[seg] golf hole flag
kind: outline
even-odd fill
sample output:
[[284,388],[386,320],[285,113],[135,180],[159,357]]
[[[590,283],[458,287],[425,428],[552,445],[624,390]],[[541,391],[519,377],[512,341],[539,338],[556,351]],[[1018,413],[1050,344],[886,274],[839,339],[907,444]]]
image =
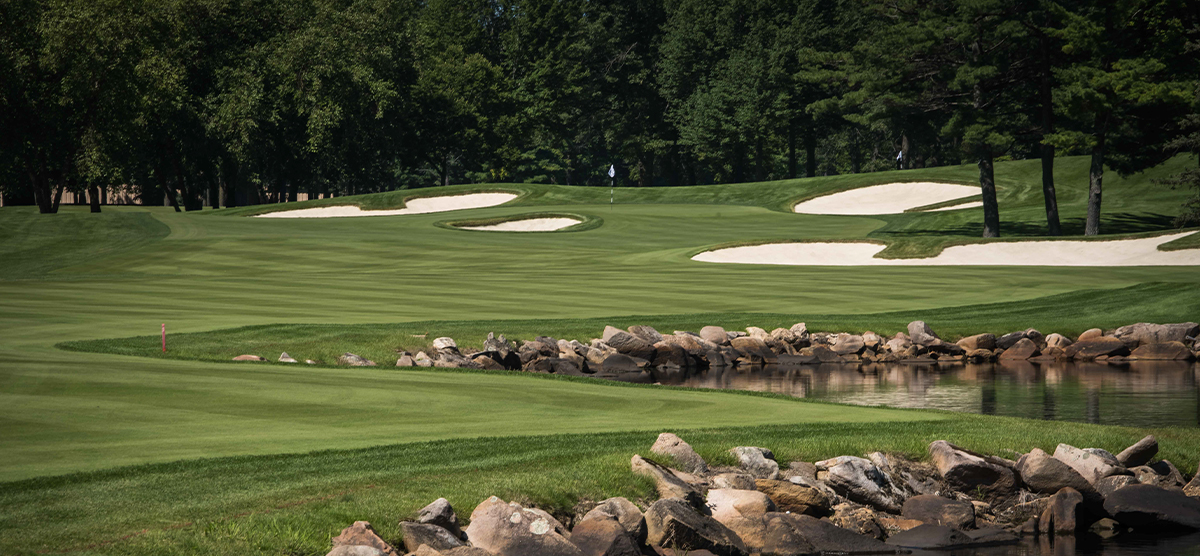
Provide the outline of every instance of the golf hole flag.
[[610,165],[610,170],[609,168],[608,174],[610,178],[610,211],[614,201],[614,195],[615,173],[615,165]]

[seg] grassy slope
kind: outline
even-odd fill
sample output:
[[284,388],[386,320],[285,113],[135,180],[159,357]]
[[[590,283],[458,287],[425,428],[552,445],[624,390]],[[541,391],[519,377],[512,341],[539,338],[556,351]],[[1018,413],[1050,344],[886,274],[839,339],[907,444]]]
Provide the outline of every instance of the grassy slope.
[[[514,377],[256,366],[136,358],[55,350],[57,342],[155,333],[164,321],[173,333],[275,323],[378,323],[512,319],[601,319],[618,315],[676,315],[680,313],[808,315],[855,315],[1027,300],[1080,290],[1123,288],[1147,282],[1172,283],[1108,304],[1078,308],[1086,319],[1177,320],[1196,317],[1191,307],[1168,296],[1196,284],[1195,269],[907,269],[771,268],[693,263],[689,255],[717,243],[771,239],[911,238],[924,229],[971,237],[967,214],[828,217],[786,214],[789,202],[825,191],[898,179],[896,175],[877,174],[762,184],[621,191],[625,203],[610,209],[601,189],[512,185],[530,193],[515,205],[462,212],[461,218],[495,218],[536,211],[564,211],[604,218],[604,226],[579,233],[515,236],[435,228],[447,215],[305,221],[214,218],[210,214],[242,214],[263,208],[184,214],[149,207],[107,208],[100,216],[74,206],[55,216],[33,215],[28,207],[0,209],[0,424],[5,454],[0,473],[9,478],[219,453],[259,453],[357,446],[446,436],[463,427],[516,434],[650,430],[668,426],[729,426],[774,420],[778,404],[789,404],[778,422],[801,420],[802,408],[824,409],[816,420],[874,412],[739,395],[641,390]],[[328,531],[362,515],[379,521],[394,536],[394,518],[461,484],[472,495],[520,491],[554,498],[585,491],[605,493],[629,487],[597,486],[588,473],[627,478],[623,462],[649,435],[617,434],[559,438],[563,451],[543,451],[537,438],[511,437],[498,446],[476,441],[398,448],[400,461],[381,460],[396,473],[378,496],[354,494],[263,514],[239,515],[374,484],[378,475],[347,476],[374,464],[354,453],[337,457],[276,456],[188,463],[105,473],[0,485],[0,553],[41,545],[79,546],[149,529],[149,536],[95,549],[108,552],[273,553],[321,553]],[[1002,429],[1016,449],[1063,440],[1114,448],[1143,432],[1055,423],[1014,423],[964,416],[914,427],[906,438],[897,424],[848,428],[812,425],[776,432],[718,431],[709,453],[736,443],[759,443],[779,449],[812,436],[858,442],[795,454],[830,455],[899,443],[912,450],[933,436],[954,436],[985,450]],[[1130,231],[1148,231],[1177,204],[1169,195],[1105,185],[1109,217],[1137,223]],[[1022,163],[1000,166],[1004,219],[1035,218],[1036,196],[1010,182]],[[746,409],[688,418],[687,410],[637,414],[636,402],[691,405],[691,400]],[[502,403],[529,388],[599,404],[565,417],[552,399]],[[904,172],[898,178],[971,182],[971,167]],[[416,423],[412,407],[425,401],[409,388],[441,382],[433,389],[438,407]],[[1184,447],[1183,462],[1197,444],[1192,430],[1162,430],[1158,434]],[[466,472],[440,473],[418,465],[446,454]],[[601,453],[585,464],[571,454],[593,444]],[[970,313],[955,322],[982,324],[987,315]],[[1064,216],[1079,217],[1080,205],[1064,202]],[[312,465],[298,471],[283,463],[294,457]],[[368,205],[394,203],[385,195],[363,199]],[[263,489],[244,486],[243,475],[261,480]],[[1063,172],[1080,172],[1082,165],[1064,160]],[[1079,180],[1063,180],[1064,199]],[[196,519],[203,525],[163,530]],[[493,448],[478,453],[461,450],[473,445]],[[83,492],[55,486],[89,484]]]

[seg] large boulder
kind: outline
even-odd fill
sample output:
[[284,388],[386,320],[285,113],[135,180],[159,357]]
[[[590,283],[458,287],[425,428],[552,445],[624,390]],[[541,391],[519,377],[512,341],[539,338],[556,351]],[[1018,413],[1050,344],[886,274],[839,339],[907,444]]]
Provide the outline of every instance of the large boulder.
[[867,506],[862,506],[855,503],[848,502],[835,505],[833,509],[833,514],[827,519],[838,527],[875,539],[882,540],[886,538],[885,530],[880,522],[880,513]]
[[670,457],[680,464],[684,470],[693,473],[707,473],[708,465],[704,460],[688,443],[678,436],[672,433],[661,433],[650,450],[653,453]]
[[989,499],[998,499],[1006,497],[1016,489],[1015,474],[1007,467],[973,452],[959,447],[939,439],[930,444],[929,451],[932,461],[940,474],[950,487],[961,492],[975,493],[978,488]]
[[1169,342],[1176,342],[1185,343],[1190,338],[1194,338],[1200,334],[1200,324],[1193,322],[1167,324],[1139,323],[1120,327],[1113,331],[1112,336],[1122,341],[1132,350],[1142,345]]
[[730,472],[719,473],[710,477],[710,488],[719,488],[749,490],[754,490],[756,487],[756,480],[752,475],[738,471]]
[[345,546],[363,546],[372,548],[387,556],[400,556],[396,549],[381,538],[367,521],[356,521],[350,526],[346,528],[336,537],[331,540],[334,548]]
[[598,519],[609,517],[616,519],[636,543],[640,545],[645,542],[646,534],[646,527],[643,513],[630,501],[622,497],[614,497],[602,501],[582,518],[583,522],[589,519]]
[[1131,352],[1130,357],[1139,360],[1153,360],[1186,361],[1194,359],[1194,355],[1190,349],[1181,342],[1173,341],[1148,344],[1142,344]]
[[1167,460],[1163,460],[1144,465],[1129,468],[1139,483],[1153,485],[1168,489],[1181,490],[1186,485],[1183,476],[1173,464]]
[[703,496],[696,488],[679,478],[677,474],[670,469],[655,462],[643,458],[639,455],[634,455],[631,460],[631,468],[634,473],[652,478],[655,482],[657,491],[662,498],[677,498],[685,500],[689,503],[698,508],[704,507],[705,502]]
[[1036,356],[1040,353],[1038,345],[1028,338],[1021,338],[1014,344],[1002,352],[999,358],[1001,360],[1026,360]]
[[816,488],[797,484],[790,481],[762,479],[756,479],[753,484],[761,492],[767,495],[781,511],[822,517],[829,515],[832,504],[830,497]]
[[634,325],[629,327],[628,328],[628,332],[645,341],[652,344],[662,341],[665,337],[653,327],[644,325]]
[[730,344],[730,339],[728,333],[723,327],[717,326],[705,326],[700,330],[699,335],[703,340],[710,342],[719,346]]
[[887,539],[887,544],[903,548],[918,549],[948,549],[968,546],[973,543],[972,539],[963,532],[947,526],[927,523],[895,534]]
[[653,344],[635,336],[627,332],[618,330],[610,335],[607,328],[604,342],[619,353],[638,358],[652,361],[658,353]]
[[777,358],[777,354],[770,349],[763,339],[747,336],[732,339],[731,344],[741,355],[748,358],[752,361],[758,363],[772,362]]
[[707,496],[707,505],[713,518],[729,527],[733,520],[748,517],[761,516],[769,512],[776,511],[776,506],[767,495],[756,490],[718,489],[710,489]]
[[1038,529],[1040,532],[1064,535],[1073,535],[1076,531],[1091,524],[1082,522],[1080,514],[1084,498],[1080,492],[1070,487],[1065,487],[1056,493],[1050,500],[1039,519]]
[[1159,448],[1157,440],[1154,435],[1148,435],[1116,455],[1116,458],[1120,464],[1126,467],[1134,467],[1144,465],[1150,462],[1157,453]]
[[462,532],[458,518],[454,510],[448,501],[444,498],[439,498],[419,511],[417,523],[435,525],[443,528],[447,530],[453,535],[463,540],[467,540],[465,534]]
[[1071,466],[1039,449],[1035,448],[1029,453],[1024,455],[1017,461],[1016,470],[1022,481],[1031,491],[1046,494],[1054,494],[1066,487],[1070,487],[1082,493],[1093,492],[1093,485]]
[[1068,359],[1089,360],[1102,356],[1129,355],[1129,348],[1120,340],[1114,337],[1103,336],[1093,339],[1078,341],[1065,349],[1064,354]]
[[853,501],[871,506],[882,511],[896,513],[900,511],[904,496],[885,473],[869,460],[853,456],[843,456],[815,463],[818,469],[827,475],[818,475],[839,494]]
[[1099,480],[1112,475],[1126,475],[1130,473],[1119,463],[1116,457],[1102,450],[1096,449],[1081,449],[1065,444],[1058,444],[1053,457],[1073,468],[1090,483],[1094,485]]
[[1046,347],[1053,347],[1063,349],[1070,346],[1073,342],[1069,338],[1057,333],[1053,333],[1045,337]]
[[585,517],[573,528],[570,540],[586,556],[641,556],[639,545],[617,519],[605,514],[598,514],[590,518]]
[[431,524],[403,521],[400,525],[406,550],[414,553],[420,546],[425,545],[438,551],[446,550],[465,545],[460,538],[441,526]]
[[687,551],[698,550],[707,550],[718,556],[747,556],[748,552],[744,544],[737,534],[711,517],[698,513],[695,508],[678,498],[663,498],[653,503],[645,513],[647,528],[647,542],[653,545]]
[[1131,475],[1113,475],[1100,480],[1095,483],[1094,487],[1096,491],[1102,498],[1106,498],[1116,491],[1127,486],[1139,483],[1138,479]]
[[954,500],[934,495],[919,495],[908,499],[904,502],[901,513],[902,517],[916,520],[931,524],[948,526],[960,530],[970,528],[974,528],[976,517],[974,506],[969,502]]
[[1025,331],[1018,331],[1002,335],[995,340],[995,348],[1006,350],[1018,343],[1021,339],[1025,339],[1027,335]]
[[734,448],[729,451],[738,461],[740,467],[756,478],[765,479],[777,479],[779,475],[779,465],[774,459],[773,453],[765,448],[743,446]]
[[1118,489],[1105,499],[1104,508],[1116,521],[1125,526],[1141,529],[1165,529],[1200,530],[1200,500],[1189,497],[1180,491],[1164,489],[1156,486],[1137,484]]
[[376,366],[375,362],[355,354],[348,352],[344,352],[337,360],[338,364],[350,366]]
[[914,321],[909,323],[907,328],[910,341],[914,344],[921,345],[928,345],[940,342],[940,337],[923,321]]
[[473,546],[487,550],[499,556],[522,556],[533,554],[548,556],[582,556],[582,551],[568,540],[566,529],[556,520],[543,511],[524,508],[515,503],[507,503],[494,496],[482,502],[472,513],[466,532]]
[[993,350],[996,346],[996,337],[992,334],[986,333],[969,336],[961,339],[956,343],[965,350],[969,352],[976,349]]
[[[813,551],[819,553],[854,554],[876,554],[895,553],[895,548],[880,541],[839,527],[828,521],[806,515],[790,514],[772,514],[785,522],[779,526],[790,528],[794,536],[805,540],[813,546]],[[766,548],[770,548],[769,541]]]
[[618,375],[624,373],[639,373],[642,369],[637,360],[627,355],[619,353],[614,353],[604,358],[601,368],[604,373]]
[[838,334],[832,348],[838,355],[846,355],[857,354],[863,351],[865,347],[865,342],[862,336],[858,335],[848,334]]

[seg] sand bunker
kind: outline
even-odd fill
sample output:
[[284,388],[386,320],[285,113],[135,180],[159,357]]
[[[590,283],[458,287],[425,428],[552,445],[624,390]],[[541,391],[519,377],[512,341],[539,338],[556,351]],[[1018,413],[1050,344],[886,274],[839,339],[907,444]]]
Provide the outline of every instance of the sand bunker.
[[552,217],[550,218],[533,218],[508,221],[490,225],[478,226],[456,226],[461,229],[491,231],[526,232],[539,232],[560,230],[580,223],[581,221],[576,219],[563,217]]
[[998,242],[947,247],[937,257],[916,259],[881,259],[873,257],[886,246],[870,243],[783,243],[720,249],[695,255],[692,260],[706,262],[755,264],[830,266],[936,266],[959,265],[1010,266],[1185,266],[1200,265],[1200,248],[1174,251],[1157,251],[1158,245],[1196,233],[1188,232],[1147,238],[1106,241],[1052,241]]
[[924,212],[947,211],[982,207],[983,205],[982,201],[973,201],[965,203],[931,209]]
[[941,183],[921,182],[897,183],[865,187],[827,195],[796,204],[793,209],[795,213],[810,214],[841,215],[867,215],[900,213],[913,208],[935,204],[980,194],[980,187]]
[[518,195],[510,193],[477,193],[463,195],[417,198],[407,200],[405,208],[393,210],[364,210],[356,206],[338,206],[320,207],[267,213],[256,216],[264,218],[318,218],[403,215],[422,214],[496,206],[515,199]]

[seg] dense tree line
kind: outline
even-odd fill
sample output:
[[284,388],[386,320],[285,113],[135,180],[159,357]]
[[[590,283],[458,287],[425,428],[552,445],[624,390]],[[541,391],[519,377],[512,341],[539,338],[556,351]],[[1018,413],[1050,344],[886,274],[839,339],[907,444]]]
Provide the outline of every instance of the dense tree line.
[[[993,167],[997,159],[1041,158],[1049,234],[1060,234],[1052,170],[1055,155],[1088,154],[1093,159],[1087,233],[1098,233],[1104,168],[1133,173],[1183,151],[1196,152],[1199,12],[1189,0],[308,0],[0,0],[0,191],[7,203],[36,203],[43,212],[55,212],[63,191],[88,192],[94,204],[111,191],[186,210],[294,200],[299,193],[341,195],[454,183],[522,181],[606,185],[608,164],[617,164],[619,184],[643,186],[752,181],[966,163],[979,164],[987,237],[1000,234]],[[1195,176],[1187,173],[1174,183],[1195,186]]]

